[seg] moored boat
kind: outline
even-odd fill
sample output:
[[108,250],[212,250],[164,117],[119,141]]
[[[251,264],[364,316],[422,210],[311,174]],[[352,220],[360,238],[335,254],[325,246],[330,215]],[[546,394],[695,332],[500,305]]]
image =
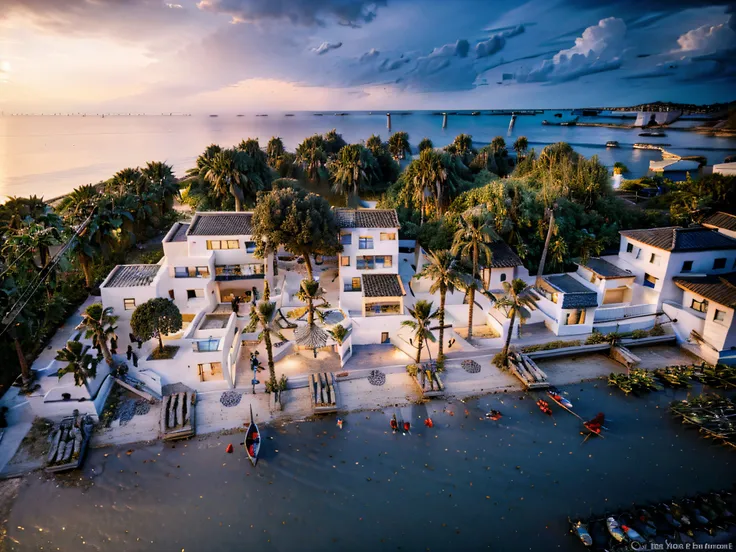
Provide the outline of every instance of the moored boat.
[[612,517],[608,517],[606,521],[606,526],[610,535],[618,542],[623,542],[626,537],[624,532],[621,528],[616,520]]
[[619,142],[614,140],[612,140],[606,142],[606,147],[609,148],[618,148],[619,146]]
[[620,526],[626,536],[630,541],[639,543],[640,544],[645,544],[646,540],[634,529],[625,524]]
[[251,404],[250,409],[250,414],[251,418],[246,433],[245,443],[244,444],[247,455],[253,466],[256,466],[261,443],[261,436],[257,426],[255,423]]
[[573,404],[560,393],[557,389],[553,387],[547,390],[547,395],[554,401],[564,407],[568,409],[573,409]]
[[669,147],[671,144],[658,144],[640,143],[636,143],[632,145],[634,149],[658,150],[660,150],[664,147]]
[[570,521],[571,525],[571,532],[573,532],[583,544],[584,546],[589,547],[593,545],[593,540],[588,530],[588,525],[579,520],[575,522]]

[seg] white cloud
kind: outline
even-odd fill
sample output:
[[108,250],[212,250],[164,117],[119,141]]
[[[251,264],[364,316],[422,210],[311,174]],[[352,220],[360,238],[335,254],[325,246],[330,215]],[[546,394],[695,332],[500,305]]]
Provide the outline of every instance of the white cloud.
[[380,53],[377,49],[373,48],[367,52],[362,55],[359,59],[360,63],[365,63],[375,59],[379,57]]
[[582,35],[575,40],[575,45],[571,48],[559,51],[552,59],[547,59],[538,67],[526,73],[520,73],[516,75],[517,81],[522,82],[566,81],[586,75],[620,68],[625,47],[626,25],[622,19],[611,17],[600,20],[598,24],[587,28]]
[[318,55],[323,55],[329,52],[329,51],[339,49],[343,44],[342,42],[332,43],[324,42],[319,46],[315,48],[311,48],[311,51],[316,53]]
[[726,24],[710,25],[705,25],[689,31],[678,38],[677,42],[680,47],[680,51],[690,54],[706,54],[736,48],[736,32]]
[[524,32],[525,28],[522,24],[515,27],[495,34],[484,41],[478,42],[475,47],[477,58],[487,57],[494,54],[503,49],[506,44],[506,39],[512,37],[516,36]]

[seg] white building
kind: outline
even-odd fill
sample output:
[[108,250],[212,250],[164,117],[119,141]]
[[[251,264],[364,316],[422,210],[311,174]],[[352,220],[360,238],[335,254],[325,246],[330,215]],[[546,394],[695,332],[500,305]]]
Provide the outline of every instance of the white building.
[[[265,281],[273,288],[273,255],[269,254],[265,260],[254,257],[256,244],[252,236],[252,212],[203,212],[195,214],[190,224],[176,223],[163,239],[164,257],[156,265],[122,265],[114,268],[100,287],[103,305],[112,308],[122,322],[128,323],[136,307],[155,297],[170,298],[182,313],[184,328],[180,333],[168,338],[180,340],[187,355],[185,359],[178,352],[176,361],[156,361],[165,383],[172,379],[190,384],[198,382],[225,382],[231,387],[236,385],[237,364],[242,343],[240,335],[247,322],[248,307],[248,302],[262,297]],[[237,296],[243,301],[237,313],[232,310],[231,300]],[[171,377],[166,377],[167,370],[172,371]]]
[[736,162],[731,162],[727,163],[716,164],[714,165],[712,170],[713,174],[720,174],[726,176],[732,176],[736,175]]
[[555,274],[543,276],[536,290],[538,296],[537,309],[543,313],[545,325],[554,333],[559,336],[591,333],[593,330],[594,314],[598,304],[598,294],[578,278],[570,274]]
[[731,238],[736,238],[736,215],[723,212],[716,212],[705,219],[702,223],[704,227],[716,230]]
[[341,308],[352,317],[367,317],[403,314],[405,290],[399,274],[399,244],[398,235],[400,226],[396,212],[392,209],[336,209],[336,216],[340,229],[340,240],[344,250],[338,257],[340,285],[339,303]]

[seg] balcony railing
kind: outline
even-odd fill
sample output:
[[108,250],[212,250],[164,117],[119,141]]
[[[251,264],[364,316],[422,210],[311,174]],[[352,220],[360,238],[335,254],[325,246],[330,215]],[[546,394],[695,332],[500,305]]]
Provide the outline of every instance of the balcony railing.
[[652,315],[656,314],[657,310],[655,304],[643,304],[637,305],[611,307],[600,307],[595,310],[594,322],[600,322],[617,320]]
[[217,266],[215,279],[218,281],[226,281],[250,279],[263,279],[265,276],[265,266],[262,264],[245,264],[243,265],[233,265]]
[[197,340],[192,342],[193,350],[195,352],[215,352],[220,350],[220,338],[212,338],[210,339]]

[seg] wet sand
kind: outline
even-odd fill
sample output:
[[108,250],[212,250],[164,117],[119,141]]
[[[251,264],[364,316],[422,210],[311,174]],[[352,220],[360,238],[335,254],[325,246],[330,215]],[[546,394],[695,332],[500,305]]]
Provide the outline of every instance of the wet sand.
[[[210,437],[174,444],[92,450],[83,472],[73,477],[81,486],[66,486],[35,473],[22,489],[8,520],[9,550],[154,550],[158,551],[301,550],[479,550],[512,551],[583,550],[567,531],[567,516],[587,516],[627,506],[633,502],[647,502],[731,487],[736,481],[732,450],[704,439],[672,417],[666,408],[670,401],[686,397],[686,392],[663,391],[642,397],[628,397],[599,381],[563,387],[578,412],[586,419],[603,410],[610,419],[605,439],[582,441],[580,421],[555,405],[552,419],[539,412],[531,395],[516,393],[492,395],[464,403],[434,402],[397,409],[397,416],[413,420],[411,435],[391,434],[387,423],[394,410],[347,414],[342,432],[332,417],[280,427],[262,427],[265,438],[258,467],[252,469],[241,446],[242,436]],[[499,408],[505,416],[499,423],[479,419],[490,408]],[[430,430],[421,423],[429,411],[436,425]],[[229,442],[236,446],[235,454],[224,453]]]

